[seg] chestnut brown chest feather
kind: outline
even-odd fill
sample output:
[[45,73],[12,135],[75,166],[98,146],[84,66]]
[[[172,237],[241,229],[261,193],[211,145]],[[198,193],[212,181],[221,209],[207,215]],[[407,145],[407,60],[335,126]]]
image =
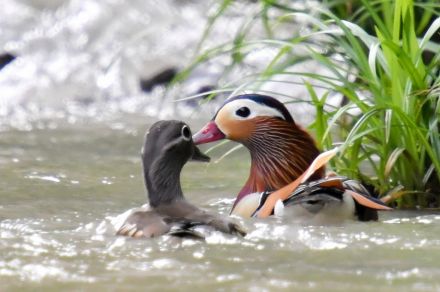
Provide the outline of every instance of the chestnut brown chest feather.
[[[313,139],[307,132],[299,127],[294,123],[289,122],[279,119],[268,117],[259,117],[254,119],[254,128],[248,139],[241,142],[249,149],[251,156],[251,167],[249,177],[245,185],[239,194],[237,201],[247,194],[254,192],[273,191],[281,188],[288,184],[300,176],[310,165],[320,152],[317,148]],[[309,180],[314,180],[324,177],[325,168],[320,168]]]

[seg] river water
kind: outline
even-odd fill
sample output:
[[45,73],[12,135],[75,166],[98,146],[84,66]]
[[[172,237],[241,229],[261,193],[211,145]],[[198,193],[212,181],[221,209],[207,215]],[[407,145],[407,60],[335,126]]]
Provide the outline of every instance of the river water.
[[[396,211],[382,214],[379,222],[369,223],[348,222],[340,226],[309,226],[274,218],[267,220],[240,220],[249,233],[244,239],[212,233],[206,243],[190,240],[178,240],[167,237],[150,240],[134,240],[115,236],[113,224],[117,216],[129,209],[140,206],[146,202],[139,155],[144,132],[151,122],[142,117],[125,116],[122,122],[102,123],[93,122],[81,126],[59,125],[54,129],[24,131],[12,130],[2,132],[0,140],[0,280],[3,291],[41,288],[51,290],[151,290],[234,289],[238,291],[286,290],[381,291],[413,290],[430,291],[439,289],[440,262],[440,214]],[[183,178],[184,192],[189,200],[210,211],[227,214],[234,196],[246,177],[249,164],[247,153],[239,151],[215,163],[226,149],[217,149],[210,154],[215,159],[211,164],[190,163],[184,167]]]
[[[148,94],[140,92],[138,82],[139,76],[153,74],[159,67],[185,64],[183,56],[189,59],[206,21],[206,11],[212,8],[208,2],[201,4],[194,1],[152,1],[152,5],[145,5],[145,1],[68,1],[54,0],[20,1],[4,0],[0,33],[1,49],[15,52],[20,57],[0,72],[0,273],[0,291],[62,291],[131,290],[164,291],[172,290],[299,291],[440,291],[440,213],[408,211],[382,212],[379,222],[365,223],[349,222],[336,226],[311,226],[278,218],[263,220],[238,220],[249,232],[243,239],[212,232],[205,242],[164,237],[151,240],[134,240],[115,236],[114,224],[122,213],[147,202],[141,174],[140,153],[144,132],[155,120],[172,117],[186,120],[195,131],[211,116],[213,109],[205,107],[200,113],[194,106],[171,101],[191,93],[193,85],[183,85],[167,92],[161,87]],[[223,159],[218,160],[233,144],[227,144],[211,151],[212,163],[189,163],[184,167],[182,183],[186,197],[200,207],[227,215],[234,198],[247,176],[249,157],[243,149]],[[219,70],[215,64],[209,67],[209,74],[201,73],[193,82],[203,85]],[[225,24],[233,27],[241,14],[229,15]],[[225,29],[219,29],[214,38],[226,38]],[[242,2],[248,10],[256,9],[255,4]]]

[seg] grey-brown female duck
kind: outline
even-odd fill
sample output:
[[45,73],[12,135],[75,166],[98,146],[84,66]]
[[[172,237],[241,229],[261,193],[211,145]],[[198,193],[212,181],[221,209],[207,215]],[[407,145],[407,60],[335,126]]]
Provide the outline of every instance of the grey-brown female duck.
[[246,234],[241,227],[229,218],[207,212],[193,205],[186,200],[181,189],[180,176],[182,168],[189,159],[208,162],[209,157],[201,153],[192,140],[190,128],[183,122],[171,120],[172,121],[160,121],[153,124],[147,133],[142,151],[142,159],[145,184],[148,192],[149,206],[146,211],[138,211],[130,215],[119,229],[116,234],[134,237],[144,237],[148,238],[168,234],[179,236],[185,236],[200,237],[200,233],[194,232],[193,227],[201,225],[209,226],[224,233],[244,235]]

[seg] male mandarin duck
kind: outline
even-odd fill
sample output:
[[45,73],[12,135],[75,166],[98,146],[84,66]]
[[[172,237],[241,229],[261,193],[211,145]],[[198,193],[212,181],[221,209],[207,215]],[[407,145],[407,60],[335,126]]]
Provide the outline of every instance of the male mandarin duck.
[[[367,190],[358,182],[342,177],[325,177],[325,163],[336,154],[335,150],[321,154],[310,134],[296,123],[285,106],[275,98],[268,96],[256,94],[246,94],[232,97],[226,100],[212,119],[198,132],[193,137],[195,144],[202,144],[223,139],[228,139],[242,144],[250,151],[251,163],[249,177],[239,193],[232,208],[231,213],[247,217],[254,216],[263,217],[288,211],[298,216],[313,217],[333,217],[356,218],[361,221],[378,220],[377,210],[390,210],[383,202],[371,196]],[[284,206],[292,206],[292,208],[284,208]]]
[[146,210],[134,212],[129,216],[118,230],[116,234],[134,237],[154,237],[166,234],[182,237],[189,237],[204,238],[201,234],[194,230],[195,226],[205,225],[226,233],[245,235],[241,227],[228,218],[202,210],[188,202],[183,195],[180,183],[180,174],[183,167],[189,159],[206,162],[210,160],[208,156],[202,154],[192,141],[190,128],[184,123],[179,121],[159,121],[152,125],[146,135],[142,153],[143,171],[145,183],[148,192],[149,204]]

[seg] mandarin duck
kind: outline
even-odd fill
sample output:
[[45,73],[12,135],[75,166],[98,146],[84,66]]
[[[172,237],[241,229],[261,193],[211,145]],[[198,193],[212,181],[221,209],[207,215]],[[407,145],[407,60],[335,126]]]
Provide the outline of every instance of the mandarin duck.
[[[230,213],[246,217],[266,217],[273,214],[280,215],[286,212],[298,217],[313,218],[321,217],[325,220],[337,217],[342,219],[353,218],[363,221],[378,220],[377,210],[387,210],[391,209],[380,200],[373,197],[361,183],[344,177],[337,176],[325,177],[325,164],[336,154],[336,150],[329,151],[321,154],[314,140],[309,133],[296,123],[283,103],[272,97],[258,94],[246,94],[231,97],[227,99],[214,116],[193,138],[196,145],[226,139],[241,143],[250,151],[251,163],[249,177],[237,196]],[[289,206],[293,208],[283,208]]]
[[193,228],[201,225],[208,226],[224,233],[244,235],[246,234],[241,227],[229,218],[207,212],[188,202],[183,194],[180,182],[180,174],[183,167],[188,160],[209,162],[210,158],[202,153],[194,144],[192,140],[190,128],[183,122],[171,120],[172,121],[160,121],[153,124],[147,133],[142,151],[142,161],[145,186],[148,192],[149,205],[145,210],[135,212],[129,215],[119,229],[116,234],[133,237],[155,237],[165,234],[181,237],[203,238],[202,234]]

